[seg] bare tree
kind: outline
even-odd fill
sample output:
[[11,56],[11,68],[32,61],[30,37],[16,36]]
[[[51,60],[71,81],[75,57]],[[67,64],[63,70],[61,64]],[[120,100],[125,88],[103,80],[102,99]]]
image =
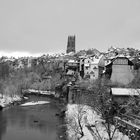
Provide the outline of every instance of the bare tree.
[[119,126],[118,120],[117,122],[115,118],[118,115],[121,109],[117,104],[112,101],[112,97],[110,93],[110,89],[108,84],[106,80],[98,80],[94,82],[92,88],[94,97],[93,98],[94,105],[90,105],[94,108],[92,109],[98,110],[96,109],[97,107],[99,112],[101,116],[101,118],[105,121],[100,122],[96,122],[94,126],[91,126],[95,128],[95,133],[96,133],[99,140],[103,140],[102,135],[99,131],[97,126],[98,126],[99,123],[104,127],[106,132],[108,136],[108,140],[113,140],[115,136],[115,132],[116,133]]
[[81,139],[84,135],[83,126],[84,128],[84,119],[86,112],[83,105],[78,104],[75,109],[76,109],[75,113],[71,114],[68,119],[69,130],[73,132],[74,132],[74,134],[77,139]]

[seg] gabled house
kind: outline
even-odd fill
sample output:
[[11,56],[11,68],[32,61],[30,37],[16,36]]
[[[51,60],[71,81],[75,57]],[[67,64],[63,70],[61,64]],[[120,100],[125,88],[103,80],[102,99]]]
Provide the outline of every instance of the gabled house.
[[94,57],[93,61],[91,61],[90,68],[90,78],[95,79],[97,79],[101,77],[105,66],[105,62],[104,59],[105,59],[104,55],[100,55],[99,57]]
[[104,59],[105,59],[104,55],[100,55],[99,57],[97,56],[92,55],[90,56],[89,56],[85,58],[80,59],[80,75],[83,79],[83,77],[87,77],[91,79],[99,79],[97,78],[101,77],[101,75],[104,69],[105,64]]
[[116,58],[112,59],[111,63],[105,66],[106,68],[106,70],[105,74],[108,75],[109,75],[109,77],[113,83],[118,83],[126,85],[130,83],[134,78],[134,65],[127,57],[121,56],[117,56]]
[[93,57],[91,56],[92,57],[88,57],[84,59],[84,75],[89,75],[91,71],[90,65],[91,67],[91,62],[93,61]]

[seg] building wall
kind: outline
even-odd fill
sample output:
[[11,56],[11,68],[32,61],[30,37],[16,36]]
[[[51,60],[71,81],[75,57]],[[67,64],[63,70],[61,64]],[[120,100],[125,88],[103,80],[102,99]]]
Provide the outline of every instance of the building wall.
[[88,58],[87,57],[84,61],[84,75],[89,75],[91,70],[90,68],[91,60]]
[[96,98],[97,97],[93,95],[95,94],[91,91],[83,89],[77,88],[78,89],[71,87],[70,87],[68,95],[68,103],[72,104],[73,103],[80,104],[91,105],[89,106],[94,105]]
[[112,65],[112,70],[111,81],[114,82],[120,83],[126,85],[130,83],[134,78],[133,70],[133,66],[128,65],[124,65],[120,64],[122,65]]
[[113,96],[112,99],[112,101],[118,103],[119,105],[122,104],[127,103],[128,100],[129,102],[130,96]]
[[84,71],[84,66],[83,68],[84,63],[84,59],[80,59],[80,65],[79,63],[80,67],[79,65],[79,71]]
[[[90,79],[98,79],[100,75],[100,73],[103,71],[102,68],[103,70],[105,65],[104,56],[101,56],[97,58],[95,56],[91,57],[93,56],[86,58],[80,60],[80,72],[84,72],[84,76],[85,78],[88,74],[90,77]],[[83,65],[83,70],[82,68]]]
[[91,71],[95,74],[92,74],[93,79],[98,79],[99,75],[99,69],[98,64],[91,64],[90,67],[90,73]]

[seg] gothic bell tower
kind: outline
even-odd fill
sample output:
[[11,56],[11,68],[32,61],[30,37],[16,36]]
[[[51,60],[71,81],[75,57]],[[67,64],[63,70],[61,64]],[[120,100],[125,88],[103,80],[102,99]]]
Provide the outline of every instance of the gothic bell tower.
[[67,48],[66,53],[74,52],[75,54],[75,36],[68,36]]

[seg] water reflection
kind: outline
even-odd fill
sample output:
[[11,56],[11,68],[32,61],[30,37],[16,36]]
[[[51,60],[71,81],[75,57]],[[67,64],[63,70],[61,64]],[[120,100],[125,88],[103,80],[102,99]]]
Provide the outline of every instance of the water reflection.
[[[57,140],[58,138],[58,126],[60,125],[60,121],[55,115],[58,111],[58,110],[56,106],[50,103],[51,104],[38,105],[34,106],[22,107],[20,106],[5,110],[6,111],[0,112],[0,140],[44,140]],[[35,96],[32,100],[36,100]],[[42,98],[39,99],[42,100]],[[48,100],[47,97],[46,100]]]
[[6,131],[6,127],[7,121],[6,123],[6,118],[3,117],[3,114],[1,110],[0,113],[0,140],[2,140],[2,134],[3,136]]

